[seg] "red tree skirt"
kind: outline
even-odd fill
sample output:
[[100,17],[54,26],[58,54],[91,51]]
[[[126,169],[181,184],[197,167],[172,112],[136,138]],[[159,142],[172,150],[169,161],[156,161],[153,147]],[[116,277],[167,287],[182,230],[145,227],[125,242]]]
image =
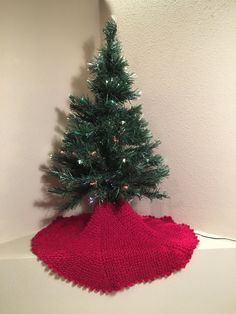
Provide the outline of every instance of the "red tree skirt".
[[60,217],[56,219],[48,226],[37,233],[32,240],[32,251],[54,272],[72,282],[93,290],[109,293],[131,286],[137,283],[149,281],[166,276],[185,267],[191,258],[193,251],[198,244],[198,240],[192,229],[187,224],[177,224],[169,217],[156,218],[152,216],[139,216],[127,202],[123,201],[115,205],[110,203],[96,205],[92,214],[82,214],[78,216],[66,217]]

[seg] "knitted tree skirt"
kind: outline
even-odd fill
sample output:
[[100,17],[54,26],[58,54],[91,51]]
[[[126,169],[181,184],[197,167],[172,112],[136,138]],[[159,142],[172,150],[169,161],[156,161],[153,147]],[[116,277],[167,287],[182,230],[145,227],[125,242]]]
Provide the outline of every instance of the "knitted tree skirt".
[[49,225],[37,233],[32,240],[32,251],[54,272],[75,284],[86,287],[91,290],[100,291],[107,293],[114,292],[141,282],[151,281],[155,279],[168,276],[172,273],[184,268],[191,258],[193,252],[199,241],[191,228],[185,224],[177,224],[169,217],[156,218],[152,216],[139,216],[125,200],[115,204],[107,203],[95,206],[92,214],[85,214],[69,217],[58,217]]

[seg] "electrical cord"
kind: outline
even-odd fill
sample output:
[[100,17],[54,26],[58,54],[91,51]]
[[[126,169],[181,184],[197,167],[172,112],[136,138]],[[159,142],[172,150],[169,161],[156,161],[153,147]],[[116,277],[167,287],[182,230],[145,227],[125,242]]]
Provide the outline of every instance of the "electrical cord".
[[203,237],[212,239],[221,240],[226,240],[234,242],[236,242],[236,239],[229,238],[223,237],[217,237],[207,236],[200,233],[195,232],[195,234],[196,234]]

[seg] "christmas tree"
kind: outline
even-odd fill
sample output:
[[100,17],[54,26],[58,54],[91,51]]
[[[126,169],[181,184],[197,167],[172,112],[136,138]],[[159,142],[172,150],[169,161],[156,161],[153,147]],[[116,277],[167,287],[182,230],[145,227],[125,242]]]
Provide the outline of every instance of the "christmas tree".
[[53,163],[49,173],[58,179],[58,185],[49,190],[62,196],[64,201],[61,209],[74,208],[87,194],[94,203],[93,212],[67,217],[61,215],[40,231],[32,239],[31,244],[32,251],[55,273],[69,281],[92,290],[113,293],[129,286],[167,276],[185,267],[198,243],[197,237],[188,225],[175,223],[171,217],[142,216],[135,212],[128,201],[136,196],[160,199],[167,196],[157,188],[162,179],[168,175],[168,168],[164,163],[161,156],[154,153],[154,149],[159,145],[159,141],[154,142],[143,117],[140,105],[130,105],[131,101],[137,99],[141,93],[132,88],[134,82],[132,73],[127,72],[127,62],[121,54],[121,46],[116,37],[117,27],[114,20],[109,20],[104,29],[106,43],[89,66],[91,78],[88,82],[94,98],[70,96],[71,112],[68,117],[68,123],[60,151],[52,155]]
[[133,89],[134,79],[134,74],[129,72],[127,60],[122,56],[121,45],[117,38],[117,26],[114,20],[110,18],[103,31],[105,35],[105,45],[98,52],[92,63],[88,64],[91,77],[88,81],[88,85],[94,97],[87,97],[70,96],[70,107],[71,111],[67,118],[68,122],[60,150],[51,155],[52,163],[48,173],[58,178],[58,185],[49,189],[50,192],[59,194],[65,198],[60,210],[74,208],[86,194],[93,202],[116,202],[121,199],[129,200],[136,196],[160,199],[167,196],[165,192],[161,192],[158,187],[163,178],[167,176],[169,171],[162,158],[159,154],[155,154],[154,149],[158,147],[161,141],[154,141],[145,121],[142,116],[142,105],[131,105],[131,101],[137,99],[140,95],[140,91]]

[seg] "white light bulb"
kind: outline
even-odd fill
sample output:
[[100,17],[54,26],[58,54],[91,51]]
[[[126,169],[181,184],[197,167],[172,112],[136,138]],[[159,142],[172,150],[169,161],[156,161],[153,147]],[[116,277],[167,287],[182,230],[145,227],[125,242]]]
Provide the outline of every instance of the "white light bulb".
[[116,23],[117,21],[117,19],[115,15],[111,15],[111,17]]
[[82,160],[78,160],[78,164],[82,164]]
[[91,205],[95,202],[95,198],[91,197],[89,197],[89,204]]
[[126,161],[125,157],[124,159],[123,157],[122,162],[125,163]]
[[106,80],[106,85],[108,82],[108,80]]
[[126,123],[125,122],[123,119],[121,122],[122,125]]
[[120,86],[119,82],[117,85],[118,86]]

